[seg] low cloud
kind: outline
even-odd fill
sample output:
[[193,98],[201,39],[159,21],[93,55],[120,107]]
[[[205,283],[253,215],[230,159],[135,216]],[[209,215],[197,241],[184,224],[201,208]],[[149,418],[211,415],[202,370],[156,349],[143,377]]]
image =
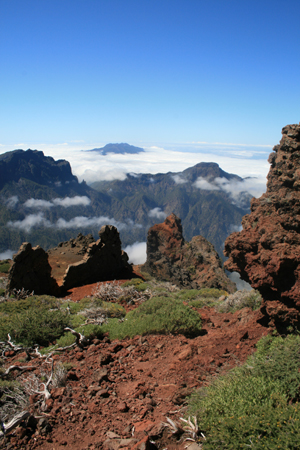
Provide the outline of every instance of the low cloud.
[[86,196],[74,196],[76,197],[55,198],[50,201],[39,199],[37,199],[31,198],[24,203],[24,206],[29,208],[38,209],[48,209],[54,206],[61,206],[66,208],[72,206],[77,206],[81,205],[84,206],[88,206],[91,202],[91,200]]
[[177,185],[178,184],[183,184],[187,182],[187,180],[186,180],[181,177],[179,176],[181,175],[171,175],[171,177]]
[[54,199],[53,202],[56,205],[64,207],[77,206],[81,205],[84,206],[88,206],[91,202],[91,200],[86,196],[76,196],[74,197],[67,197],[63,199],[59,198]]
[[51,223],[48,219],[45,218],[44,214],[41,212],[37,214],[31,214],[25,217],[25,219],[16,221],[9,221],[7,224],[8,227],[15,228],[28,232],[33,228],[37,227],[41,227],[61,229],[74,229],[81,228],[100,227],[107,224],[115,226],[119,231],[123,229],[130,228],[140,228],[143,226],[140,224],[135,224],[132,220],[128,220],[126,223],[120,222],[106,216],[92,217],[81,216],[77,216],[73,218],[68,221],[60,217],[55,223]]
[[220,187],[214,182],[210,182],[204,178],[203,177],[199,177],[194,184],[196,187],[202,190],[207,190],[211,191],[216,190],[220,190]]
[[165,220],[165,219],[167,216],[167,214],[158,207],[154,208],[148,212],[148,216],[152,218],[156,218],[160,220]]
[[93,217],[78,216],[73,218],[68,221],[62,218],[58,219],[54,226],[59,229],[86,228],[96,226],[100,227],[107,224],[117,227],[119,231],[129,226],[128,224],[116,221],[116,220],[105,216]]
[[15,207],[18,202],[19,201],[18,196],[13,196],[9,197],[9,198],[5,200],[5,204],[10,208],[11,208]]
[[230,227],[229,228],[231,233],[234,232],[239,232],[243,230],[243,229],[242,225],[230,225]]
[[108,181],[119,180],[124,181],[127,177],[126,173],[122,170],[121,169],[109,170],[106,171],[101,169],[95,170],[88,169],[83,172],[79,178],[81,179],[79,180],[84,180],[89,184],[99,181]]
[[16,252],[17,254],[17,251],[9,250],[9,249],[1,253],[0,254],[0,260],[11,259],[12,259],[13,256]]
[[144,264],[146,261],[146,246],[147,248],[146,242],[137,242],[132,245],[129,245],[124,248],[124,251],[128,254],[129,258],[129,262],[135,264]]
[[25,219],[21,220],[13,221],[9,221],[7,224],[8,227],[10,227],[22,230],[29,232],[32,228],[41,226],[46,227],[51,227],[52,225],[50,221],[46,219],[42,213],[37,213],[39,214],[31,214],[25,217]]
[[252,289],[251,285],[245,281],[240,278],[240,274],[237,272],[231,272],[233,273],[226,272],[227,275],[230,280],[236,284],[237,290],[244,290],[251,291]]
[[264,179],[260,178],[246,178],[242,180],[237,180],[233,179],[229,180],[222,177],[218,177],[213,180],[209,181],[202,177],[199,177],[194,184],[198,188],[203,190],[218,191],[222,191],[228,193],[232,199],[234,203],[238,203],[241,201],[241,197],[243,193],[247,193],[256,198],[260,197],[266,190],[266,184]]
[[24,204],[24,206],[28,208],[41,209],[47,209],[55,205],[50,201],[39,199],[29,198]]

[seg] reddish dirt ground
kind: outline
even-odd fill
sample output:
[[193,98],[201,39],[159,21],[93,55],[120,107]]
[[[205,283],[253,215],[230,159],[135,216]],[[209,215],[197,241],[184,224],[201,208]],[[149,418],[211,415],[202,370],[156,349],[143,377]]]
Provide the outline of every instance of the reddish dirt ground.
[[[66,386],[52,390],[43,419],[39,419],[38,425],[32,432],[29,424],[26,428],[18,427],[13,434],[0,444],[0,448],[13,449],[42,449],[46,450],[79,449],[145,449],[184,449],[188,442],[179,442],[162,424],[167,417],[177,421],[186,414],[186,397],[195,389],[208,384],[213,377],[244,361],[254,351],[256,342],[270,331],[262,326],[257,321],[260,316],[260,311],[252,312],[248,307],[235,313],[220,314],[212,308],[204,307],[199,312],[202,318],[204,335],[191,339],[181,336],[160,335],[134,338],[121,341],[111,341],[107,338],[96,340],[84,350],[72,349],[54,357],[55,366],[60,362],[70,364]],[[74,299],[85,295],[95,286],[91,285],[83,288],[78,288],[71,293]],[[7,359],[7,366],[26,354]],[[34,403],[37,399],[32,395],[31,402],[31,413],[35,411]],[[34,365],[41,367],[40,359],[34,359]],[[50,371],[50,365],[43,363],[46,371]],[[33,365],[32,361],[25,364]]]

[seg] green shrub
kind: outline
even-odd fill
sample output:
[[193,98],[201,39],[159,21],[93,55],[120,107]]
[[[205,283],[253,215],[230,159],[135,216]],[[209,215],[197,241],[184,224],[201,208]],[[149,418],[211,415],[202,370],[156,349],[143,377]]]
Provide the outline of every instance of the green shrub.
[[1,261],[0,264],[0,272],[3,273],[8,273],[10,269],[10,263],[5,261]]
[[242,290],[234,293],[228,296],[223,302],[219,304],[217,309],[221,312],[234,312],[243,308],[248,307],[254,310],[258,309],[261,305],[262,298],[259,292],[255,290],[248,291]]
[[0,288],[0,296],[4,296],[5,294],[5,289],[4,288]]
[[189,289],[185,290],[183,289],[175,293],[175,298],[179,299],[179,300],[188,302],[199,297],[199,290],[193,289]]
[[144,281],[140,278],[134,278],[132,279],[127,281],[121,284],[122,289],[123,287],[134,286],[137,288],[140,287],[138,286],[144,283]]
[[45,307],[40,307],[38,308],[30,308],[17,314],[13,314],[5,318],[2,317],[0,325],[0,340],[6,340],[8,332],[10,334],[13,341],[20,343],[26,346],[31,346],[34,344],[45,346],[62,335],[64,328],[70,324],[70,320],[69,315],[59,310],[51,310]]
[[102,314],[106,315],[107,317],[116,318],[120,318],[125,316],[126,312],[125,308],[117,303],[107,302],[100,300],[102,299],[95,298],[93,301],[91,308],[94,308],[95,312],[98,310],[99,315]]
[[78,331],[82,334],[88,339],[101,338],[103,335],[104,334],[103,327],[99,325],[93,324],[88,324],[78,328],[75,330]]
[[206,438],[202,448],[211,450],[222,449],[239,450],[243,448],[262,449],[297,449],[300,436],[300,406],[297,402],[299,398],[300,372],[300,338],[296,336],[290,336],[285,339],[268,337],[262,339],[257,346],[257,352],[249,358],[245,364],[214,380],[209,387],[202,388],[192,395],[189,404],[189,415],[196,415]]
[[0,313],[4,313],[10,315],[17,314],[32,308],[35,309],[40,307],[44,307],[50,309],[54,309],[60,307],[61,303],[56,297],[45,295],[39,295],[41,296],[34,295],[21,300],[17,300],[12,298],[7,301],[0,303]]
[[121,339],[128,336],[132,337],[136,335],[157,334],[183,334],[187,336],[195,336],[200,334],[201,330],[201,320],[199,314],[184,305],[180,300],[163,297],[155,297],[143,303],[136,309],[128,313],[124,321],[120,323],[116,319],[109,321],[108,325],[103,325],[103,331],[109,331],[109,334],[112,339],[116,338]]
[[209,298],[214,298],[218,299],[219,297],[224,295],[227,296],[228,294],[229,293],[224,290],[217,289],[215,288],[203,288],[198,291],[200,297]]

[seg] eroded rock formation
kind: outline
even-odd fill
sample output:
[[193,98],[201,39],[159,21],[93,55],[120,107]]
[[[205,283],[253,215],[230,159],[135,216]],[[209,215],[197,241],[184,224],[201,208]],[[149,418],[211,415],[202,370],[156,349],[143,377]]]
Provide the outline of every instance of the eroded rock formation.
[[174,213],[167,217],[163,223],[155,225],[149,229],[147,240],[147,260],[143,268],[157,279],[169,281],[177,285],[198,289],[203,287],[223,289],[230,293],[236,290],[235,285],[229,279],[222,268],[222,264],[220,259],[212,244],[210,244],[203,236],[194,236],[190,242],[185,242],[183,237],[182,230],[181,221]]
[[76,239],[60,243],[57,247],[46,252],[38,246],[33,248],[30,243],[23,243],[19,251],[14,257],[14,261],[9,273],[8,290],[23,289],[38,294],[63,295],[69,289],[87,284],[91,284],[96,282],[130,277],[132,273],[132,267],[128,262],[128,254],[121,249],[121,243],[118,231],[114,226],[104,225],[99,232],[99,240],[95,241],[92,235],[84,236],[80,233]]
[[51,275],[51,267],[48,260],[48,254],[39,246],[32,248],[31,243],[23,243],[18,252],[13,259],[13,264],[9,272],[7,288],[10,293],[14,289],[24,289],[31,292],[34,291],[35,294],[40,295],[42,294],[57,295],[59,291],[59,288],[55,279]]
[[267,191],[259,199],[253,198],[251,204],[251,213],[242,219],[243,231],[233,233],[226,239],[224,254],[229,257],[225,264],[226,268],[231,271],[236,271],[240,273],[242,279],[250,283],[253,288],[258,289],[265,300],[279,300],[289,307],[300,307],[300,155],[300,125],[288,125],[282,129],[282,137],[280,145],[276,145],[268,158],[271,165],[268,176]]
[[68,267],[63,280],[62,289],[67,290],[73,287],[94,283],[98,281],[102,281],[115,279],[132,274],[132,267],[128,262],[128,256],[126,252],[122,251],[120,238],[117,228],[111,225],[104,225],[99,232],[99,240],[88,245],[87,250],[81,261],[76,262]]

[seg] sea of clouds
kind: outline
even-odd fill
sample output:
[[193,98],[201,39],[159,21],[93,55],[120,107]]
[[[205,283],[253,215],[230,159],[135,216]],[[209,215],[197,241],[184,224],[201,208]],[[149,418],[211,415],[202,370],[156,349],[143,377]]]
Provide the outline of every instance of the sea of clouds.
[[[131,144],[145,148],[144,152],[137,154],[111,154],[103,155],[88,150],[102,147],[106,143],[83,144],[73,142],[53,145],[41,144],[32,145],[18,144],[11,146],[1,146],[0,153],[18,148],[29,148],[42,150],[46,156],[51,156],[55,159],[65,159],[70,162],[73,174],[77,176],[80,181],[84,180],[89,184],[96,181],[117,179],[124,180],[128,174],[148,173],[152,174],[173,172],[172,178],[178,184],[187,182],[179,175],[173,173],[180,172],[201,162],[216,162],[224,171],[241,176],[244,181],[230,180],[219,178],[212,182],[202,178],[198,179],[194,185],[200,189],[209,190],[221,190],[227,192],[231,197],[233,201],[237,201],[242,192],[247,192],[258,198],[266,189],[266,177],[269,169],[268,156],[272,149],[272,145],[253,145],[222,143],[195,142],[179,144],[149,145],[135,142]],[[45,218],[43,210],[57,206],[66,207],[78,205],[87,206],[90,202],[89,197],[78,196],[71,198],[56,198],[49,201],[38,199],[28,199],[25,206],[34,210],[32,214],[27,215],[24,220],[8,222],[8,226],[30,231],[33,226],[44,226],[50,228],[76,228],[92,226],[101,226],[108,223],[114,225],[120,230],[126,227],[140,226],[133,223],[121,223],[107,216],[94,217],[77,216],[68,221],[62,218],[53,223]],[[146,242],[138,242],[125,248],[132,263],[139,264],[146,261]],[[166,215],[159,207],[149,211],[149,216],[161,221],[165,219]],[[7,204],[12,207],[17,206],[18,198],[14,196],[6,200]],[[4,254],[0,254],[2,260],[12,254],[12,250],[7,250]]]

